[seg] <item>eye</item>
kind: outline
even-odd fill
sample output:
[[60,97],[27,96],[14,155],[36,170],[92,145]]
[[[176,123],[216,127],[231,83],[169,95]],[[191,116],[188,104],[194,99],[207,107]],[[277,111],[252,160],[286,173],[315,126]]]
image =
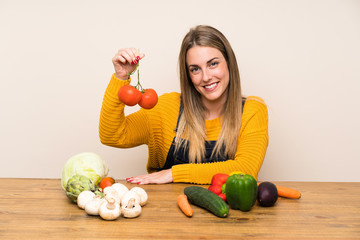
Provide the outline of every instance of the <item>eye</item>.
[[197,67],[194,67],[190,68],[190,71],[191,73],[195,73],[199,71],[199,68]]
[[210,63],[210,67],[215,67],[220,63],[218,61],[214,61]]

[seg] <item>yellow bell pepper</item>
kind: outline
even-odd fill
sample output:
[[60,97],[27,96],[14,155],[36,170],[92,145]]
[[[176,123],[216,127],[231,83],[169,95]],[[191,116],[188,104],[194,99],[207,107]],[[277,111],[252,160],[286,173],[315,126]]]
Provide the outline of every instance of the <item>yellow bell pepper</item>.
[[233,172],[232,172],[228,175],[230,176],[236,174],[241,174],[245,175],[246,174],[240,171],[235,171]]

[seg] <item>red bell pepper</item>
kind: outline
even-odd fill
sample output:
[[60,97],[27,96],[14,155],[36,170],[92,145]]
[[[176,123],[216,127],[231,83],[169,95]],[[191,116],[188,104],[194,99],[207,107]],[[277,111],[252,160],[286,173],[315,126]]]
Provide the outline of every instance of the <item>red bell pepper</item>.
[[229,176],[228,174],[219,173],[217,174],[216,174],[212,177],[211,184],[208,188],[208,189],[217,195],[225,201],[226,201],[225,186],[226,181]]

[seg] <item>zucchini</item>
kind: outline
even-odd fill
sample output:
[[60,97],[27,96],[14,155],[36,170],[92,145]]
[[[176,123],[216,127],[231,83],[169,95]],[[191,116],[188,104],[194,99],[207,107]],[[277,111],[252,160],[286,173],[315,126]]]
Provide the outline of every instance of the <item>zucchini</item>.
[[189,202],[193,204],[203,208],[209,211],[215,215],[219,217],[227,217],[229,213],[229,207],[219,196],[207,189],[202,187],[196,186],[189,186],[191,187],[187,187],[184,189],[184,193],[188,198]]

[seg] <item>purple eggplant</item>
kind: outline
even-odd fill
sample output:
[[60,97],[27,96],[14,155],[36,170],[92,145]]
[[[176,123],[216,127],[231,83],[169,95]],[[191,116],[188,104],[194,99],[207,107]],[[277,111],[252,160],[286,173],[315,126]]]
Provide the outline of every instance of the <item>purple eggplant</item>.
[[257,199],[260,205],[265,207],[269,207],[273,206],[276,202],[278,198],[278,192],[276,187],[275,184],[274,184],[270,182],[263,182],[259,184],[258,189],[258,194]]

